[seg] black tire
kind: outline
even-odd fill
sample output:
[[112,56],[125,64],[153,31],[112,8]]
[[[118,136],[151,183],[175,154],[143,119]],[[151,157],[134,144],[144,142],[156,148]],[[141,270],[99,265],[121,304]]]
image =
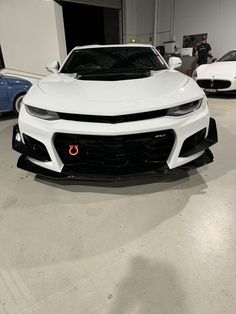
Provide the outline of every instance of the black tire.
[[23,94],[16,96],[16,97],[14,101],[14,105],[13,109],[15,114],[18,116],[20,111],[21,103],[24,96],[24,94]]

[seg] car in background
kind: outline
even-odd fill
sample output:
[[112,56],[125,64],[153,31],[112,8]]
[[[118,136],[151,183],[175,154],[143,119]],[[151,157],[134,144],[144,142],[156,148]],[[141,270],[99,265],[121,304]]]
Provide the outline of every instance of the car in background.
[[28,81],[27,80],[12,76],[8,76],[2,75],[0,72],[0,115],[3,113],[13,111],[18,115],[20,110],[22,100],[24,96],[27,92],[31,86],[32,84]]
[[170,57],[169,66],[155,48],[151,45],[127,44],[125,45],[97,45],[77,47],[71,52],[62,66],[56,61],[47,67],[53,74],[35,83],[23,100],[18,122],[13,131],[13,149],[21,154],[17,167],[51,178],[58,178],[100,180],[116,180],[122,176],[129,177],[151,172],[164,174],[168,170],[183,166],[188,167],[193,162],[199,165],[211,162],[213,157],[208,148],[217,142],[217,132],[215,120],[210,118],[207,100],[204,92],[193,79],[175,70],[182,65],[178,57]]
[[194,71],[192,76],[196,81],[200,87],[204,89],[204,91],[208,93],[225,92],[236,92],[236,49],[230,51],[220,58],[214,63],[201,65]]

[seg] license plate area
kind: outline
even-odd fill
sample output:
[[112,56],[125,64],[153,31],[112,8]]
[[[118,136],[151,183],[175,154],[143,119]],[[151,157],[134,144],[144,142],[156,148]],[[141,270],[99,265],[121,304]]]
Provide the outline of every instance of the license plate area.
[[207,92],[212,93],[216,93],[217,91],[217,89],[214,89],[204,88],[204,91]]

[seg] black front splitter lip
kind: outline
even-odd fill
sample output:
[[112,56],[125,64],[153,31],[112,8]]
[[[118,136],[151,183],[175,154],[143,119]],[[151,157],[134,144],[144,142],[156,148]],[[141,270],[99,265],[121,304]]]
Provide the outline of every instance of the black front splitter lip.
[[140,179],[160,177],[167,176],[177,176],[182,175],[188,171],[193,170],[207,164],[211,163],[214,159],[213,155],[208,148],[200,157],[189,163],[177,168],[173,169],[169,169],[167,165],[166,165],[161,168],[153,169],[149,171],[143,172],[132,173],[118,174],[103,174],[87,173],[83,173],[79,174],[74,172],[70,168],[64,167],[60,173],[46,169],[35,164],[28,159],[26,155],[21,155],[18,160],[17,167],[22,169],[36,174],[42,177],[55,180],[61,180],[84,181],[106,182],[132,180],[140,178]]

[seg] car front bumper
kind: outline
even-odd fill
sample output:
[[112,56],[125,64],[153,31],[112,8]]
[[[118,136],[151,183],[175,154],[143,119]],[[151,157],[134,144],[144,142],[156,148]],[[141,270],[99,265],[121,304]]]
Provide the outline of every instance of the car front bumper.
[[[19,119],[19,126],[15,126],[13,136],[12,148],[22,154],[18,161],[18,167],[47,177],[58,178],[78,179],[101,180],[102,176],[110,181],[122,177],[127,177],[135,176],[146,173],[165,174],[170,170],[179,167],[190,168],[211,162],[213,158],[212,154],[205,152],[209,147],[217,142],[217,133],[215,120],[209,117],[209,112],[205,99],[205,104],[196,112],[180,117],[164,117],[142,121],[116,124],[116,125],[59,120],[53,121],[46,121],[33,117],[28,114],[23,105]],[[146,168],[142,165],[132,169],[124,167],[120,165],[113,171],[108,167],[101,168],[100,171],[95,171],[87,167],[77,167],[78,164],[71,163],[66,163],[63,159],[55,144],[55,136],[59,132],[65,135],[88,136],[96,137],[97,135],[107,138],[112,138],[130,136],[135,135],[136,137],[147,134],[149,132],[157,132],[159,137],[162,133],[168,130],[174,134],[174,141],[164,163],[158,164],[151,164]],[[72,144],[76,144],[73,142],[68,142],[68,147]],[[194,160],[195,165],[191,164]]]
[[201,88],[206,92],[212,93],[219,92],[236,92],[236,79],[226,75],[222,76],[219,76],[215,75],[214,78],[210,77],[202,77],[198,76],[196,81]]
[[62,180],[85,181],[103,182],[126,181],[149,178],[148,179],[161,177],[165,176],[180,176],[185,175],[187,171],[193,170],[213,162],[214,158],[212,152],[207,148],[202,155],[193,161],[189,163],[174,169],[169,169],[167,165],[161,168],[154,168],[148,171],[127,173],[117,174],[107,174],[82,173],[78,173],[72,168],[64,166],[60,173],[41,167],[30,161],[25,155],[21,155],[17,163],[17,167],[26,171],[34,173],[42,177],[55,180]]

